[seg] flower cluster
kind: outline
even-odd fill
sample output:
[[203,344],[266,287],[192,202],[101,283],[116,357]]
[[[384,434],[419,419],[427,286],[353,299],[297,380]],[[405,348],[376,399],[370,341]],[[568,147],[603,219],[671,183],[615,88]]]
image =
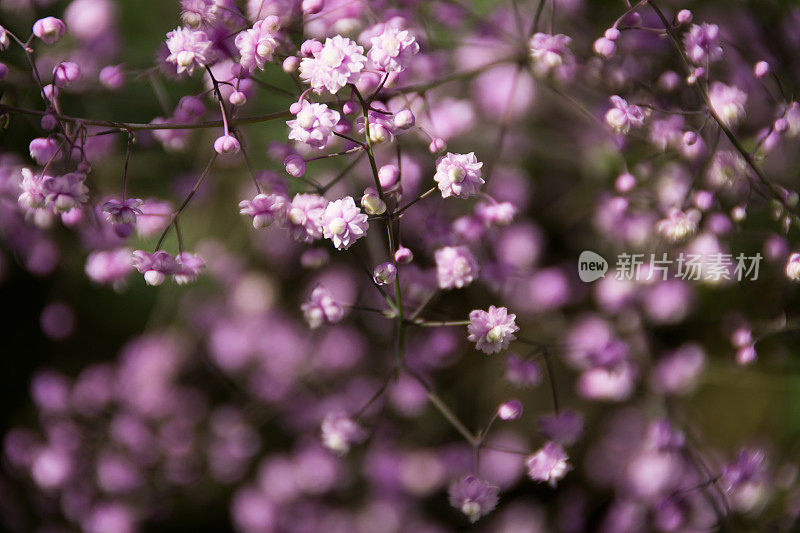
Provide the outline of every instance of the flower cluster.
[[[484,520],[486,531],[711,531],[744,523],[753,530],[791,529],[800,516],[800,482],[791,445],[797,427],[779,412],[764,417],[750,394],[755,383],[772,403],[791,404],[791,386],[770,386],[790,369],[800,279],[800,192],[792,178],[800,164],[800,74],[789,60],[799,44],[800,8],[787,3],[704,2],[702,17],[661,0],[628,3],[602,16],[588,1],[536,2],[360,2],[350,0],[179,0],[161,3],[173,16],[165,39],[131,27],[155,10],[132,19],[113,0],[0,0],[0,115],[9,142],[0,147],[0,281],[31,296],[6,321],[9,354],[31,361],[32,429],[18,426],[2,434],[0,508],[13,510],[6,524],[21,530],[80,530],[88,533],[182,530],[192,526],[184,515],[200,503],[211,522],[243,533],[286,531],[447,531]],[[738,426],[724,426],[724,412],[737,412]],[[7,413],[24,425],[28,410]],[[114,343],[131,336],[114,358]]]

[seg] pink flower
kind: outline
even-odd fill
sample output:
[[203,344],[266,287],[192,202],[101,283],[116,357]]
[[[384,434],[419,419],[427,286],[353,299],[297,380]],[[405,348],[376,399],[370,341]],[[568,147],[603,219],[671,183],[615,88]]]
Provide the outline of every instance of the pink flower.
[[147,284],[153,286],[158,286],[162,284],[168,275],[174,274],[178,271],[180,266],[176,259],[166,252],[159,250],[152,254],[146,252],[141,250],[137,250],[132,253],[134,267],[143,275]]
[[217,6],[215,0],[181,0],[182,15],[182,19],[184,23],[191,27],[210,26],[216,19]]
[[664,238],[671,243],[676,243],[694,235],[697,231],[701,216],[700,212],[695,209],[691,209],[684,212],[678,209],[671,209],[667,217],[657,222],[656,227],[656,231]]
[[642,109],[638,106],[630,104],[625,100],[617,95],[614,95],[609,98],[613,106],[605,115],[605,120],[608,125],[617,132],[623,134],[627,134],[631,127],[640,127],[644,122],[645,115]]
[[571,38],[563,34],[551,35],[539,32],[533,35],[529,43],[530,53],[534,63],[534,71],[541,76],[551,75],[562,81],[567,81],[573,77],[575,70],[575,58],[567,46],[571,43]]
[[785,267],[785,273],[788,279],[792,281],[800,281],[800,253],[792,253],[789,258]]
[[321,436],[323,444],[326,448],[339,455],[345,455],[349,450],[351,445],[362,441],[366,436],[366,432],[355,422],[342,412],[335,412],[327,414],[321,425]]
[[106,213],[106,217],[109,222],[120,224],[131,224],[135,223],[137,218],[142,212],[139,208],[143,205],[143,201],[139,199],[127,199],[123,201],[113,199],[106,202],[101,209]]
[[308,301],[301,305],[301,309],[311,329],[316,329],[324,323],[336,323],[342,320],[344,316],[344,309],[342,305],[336,301],[332,294],[327,288],[322,285],[318,285],[313,291]]
[[551,486],[555,487],[558,481],[564,477],[571,468],[568,462],[568,457],[562,446],[554,442],[548,442],[540,449],[526,459],[526,464],[528,471],[528,475],[532,480],[537,481],[548,482]]
[[483,163],[478,162],[474,153],[464,154],[458,154],[448,153],[438,161],[434,179],[437,183],[443,198],[447,198],[451,196],[459,198],[466,198],[477,195],[484,182],[481,176],[481,170]]
[[195,280],[205,266],[204,260],[198,255],[187,252],[181,252],[176,258],[176,269],[173,275],[175,282],[181,285],[187,284]]
[[322,219],[323,233],[324,237],[331,240],[336,248],[340,250],[347,249],[358,239],[366,235],[368,224],[368,217],[357,207],[353,198],[349,196],[332,202],[326,206]]
[[245,68],[251,71],[256,69],[263,70],[267,61],[272,61],[274,53],[278,46],[278,31],[280,27],[280,21],[278,17],[271,15],[262,20],[258,20],[251,29],[244,30],[236,36],[235,45],[239,50],[241,57],[240,63]]
[[21,169],[22,179],[20,186],[23,192],[18,198],[19,203],[31,209],[35,209],[44,207],[46,194],[43,183],[46,179],[51,179],[51,176],[45,175],[37,175],[27,168]]
[[251,200],[244,200],[239,203],[240,214],[247,215],[253,217],[252,223],[254,228],[258,229],[270,226],[276,219],[280,221],[284,218],[287,208],[288,200],[285,196],[274,194],[258,194]]
[[327,202],[323,197],[312,194],[297,194],[287,208],[284,224],[289,231],[292,238],[298,241],[305,242],[310,242],[322,238],[323,234],[322,218],[326,208]]
[[137,216],[143,212],[139,209],[143,202],[141,199],[129,199],[122,201],[111,199],[103,205],[102,209],[106,214],[106,219],[114,228],[115,233],[122,238],[128,237],[137,221]]
[[303,58],[300,65],[300,77],[304,82],[309,84],[314,91],[319,94],[326,89],[333,95],[349,83],[357,82],[361,72],[365,67],[367,59],[363,54],[363,48],[348,38],[337,35],[331,38],[327,38],[325,43],[321,48],[313,50],[312,57]]
[[88,188],[83,180],[87,177],[83,174],[75,172],[59,176],[49,177],[42,182],[42,187],[45,193],[45,204],[54,206],[57,211],[64,212],[68,211],[82,203],[88,201]]
[[684,36],[684,43],[686,54],[691,61],[698,65],[702,65],[722,59],[723,51],[719,44],[719,27],[714,24],[703,23],[702,25],[692,25],[688,32]]
[[475,215],[486,225],[506,226],[511,223],[516,215],[518,209],[510,202],[480,202],[475,207]]
[[726,126],[734,128],[745,114],[745,104],[747,100],[747,94],[734,86],[729,86],[720,82],[714,82],[709,89],[708,95],[710,102],[710,106],[715,112]]
[[386,72],[402,72],[408,65],[412,56],[419,52],[419,46],[414,37],[409,31],[386,25],[382,34],[371,38],[372,47],[368,54],[370,61],[376,66]]
[[476,522],[479,518],[491,512],[497,505],[499,488],[492,484],[482,480],[471,474],[469,474],[452,483],[449,487],[449,501],[452,506],[466,515],[472,523]]
[[89,255],[85,267],[85,271],[88,277],[94,282],[103,284],[116,285],[121,283],[130,274],[133,269],[133,264],[131,252],[128,248],[119,248],[117,249],[93,252]]
[[179,27],[167,34],[167,46],[170,53],[167,57],[166,61],[177,65],[177,73],[180,74],[187,71],[190,76],[196,67],[201,68],[208,64],[213,57],[212,44],[204,31]]
[[435,253],[435,257],[437,269],[437,279],[439,287],[443,289],[461,288],[471,283],[478,276],[479,266],[476,259],[466,246],[448,247],[439,248]]
[[338,112],[329,109],[327,105],[309,102],[305,100],[301,100],[294,120],[287,121],[290,131],[288,138],[308,145],[314,148],[321,149],[326,147],[333,133],[334,127],[339,122],[340,116]]
[[520,330],[515,323],[516,314],[508,314],[507,308],[490,306],[488,311],[474,310],[469,314],[470,322],[468,329],[468,340],[476,343],[476,348],[487,354],[491,354],[508,348],[509,343],[516,338],[514,333]]

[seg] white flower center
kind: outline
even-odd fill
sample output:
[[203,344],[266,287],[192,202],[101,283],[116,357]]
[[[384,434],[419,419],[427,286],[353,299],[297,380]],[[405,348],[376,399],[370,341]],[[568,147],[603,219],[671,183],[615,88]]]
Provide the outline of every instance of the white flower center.
[[191,66],[194,60],[195,56],[194,52],[188,51],[180,51],[177,56],[177,64],[183,67],[187,67]]
[[555,52],[551,51],[547,51],[544,56],[544,60],[546,65],[550,68],[554,68],[559,67],[562,63],[562,59],[561,55]]
[[501,326],[494,326],[487,334],[487,339],[491,342],[499,342],[503,339],[504,333],[504,328]]
[[466,516],[471,518],[479,515],[480,511],[480,505],[476,502],[471,500],[467,500],[462,504],[461,510]]
[[464,258],[460,258],[455,261],[453,269],[454,275],[458,277],[462,277],[470,272],[470,265]]
[[450,178],[452,182],[458,183],[462,182],[465,178],[467,174],[466,170],[462,167],[458,166],[454,166],[450,168],[448,173]]
[[301,209],[296,207],[292,207],[289,213],[289,218],[290,222],[296,225],[300,225],[304,223],[306,217],[305,212]]
[[332,220],[329,224],[329,229],[333,235],[341,235],[346,231],[347,227],[347,223],[341,218],[337,218]]
[[264,57],[272,55],[273,51],[273,46],[268,42],[259,42],[256,51],[258,55]]
[[314,113],[310,106],[308,106],[303,108],[297,116],[297,120],[299,125],[304,129],[308,130],[313,128],[316,118]]
[[320,60],[326,65],[330,67],[338,67],[342,62],[343,57],[341,53],[338,49],[331,47],[327,47],[323,49],[320,55]]
[[386,52],[389,56],[397,56],[399,53],[401,45],[400,41],[394,36],[385,40],[382,47]]

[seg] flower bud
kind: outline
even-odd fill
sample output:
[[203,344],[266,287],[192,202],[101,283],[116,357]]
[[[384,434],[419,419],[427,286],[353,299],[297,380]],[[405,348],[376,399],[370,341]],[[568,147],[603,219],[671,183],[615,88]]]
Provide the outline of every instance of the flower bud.
[[429,145],[429,152],[433,154],[444,152],[447,148],[447,144],[444,139],[438,138],[434,138]]
[[345,117],[341,117],[337,123],[333,128],[336,133],[343,134],[347,134],[352,131],[353,127],[352,122]]
[[303,0],[302,5],[302,9],[303,13],[309,15],[313,15],[319,13],[323,8],[325,3],[324,0]]
[[613,41],[617,40],[620,36],[620,32],[616,27],[612,27],[612,28],[607,29],[604,34],[604,37],[609,40]]
[[702,211],[708,211],[713,205],[714,199],[714,195],[710,191],[702,190],[698,190],[693,194],[692,198],[692,202],[696,207]]
[[124,74],[121,66],[117,65],[111,65],[103,68],[99,74],[99,80],[102,85],[111,90],[117,90],[123,87],[124,81]]
[[366,189],[361,199],[361,206],[368,215],[379,215],[386,212],[386,205],[379,196],[376,189],[372,187]]
[[292,73],[296,71],[299,65],[299,59],[295,56],[288,56],[283,62],[282,67],[285,73]]
[[80,78],[80,73],[81,73],[79,65],[73,62],[63,62],[56,66],[53,71],[55,85],[59,87],[64,87]]
[[229,134],[227,134],[217,138],[214,144],[214,148],[217,153],[221,155],[228,155],[238,153],[240,149],[240,143],[235,137]]
[[247,102],[247,98],[244,92],[238,91],[233,91],[229,97],[230,103],[235,106],[242,106]]
[[41,126],[45,131],[50,131],[56,128],[57,124],[57,119],[51,114],[49,113],[42,116],[41,121]]
[[164,282],[166,277],[164,273],[154,270],[149,270],[144,273],[144,279],[147,284],[151,286],[159,286]]
[[358,107],[356,103],[352,100],[348,100],[350,101],[344,103],[342,107],[342,110],[343,114],[348,115],[356,113],[358,111]]
[[616,44],[611,40],[605,37],[601,37],[594,42],[593,49],[597,55],[607,59],[613,56],[616,52]]
[[284,162],[285,168],[287,173],[292,176],[297,178],[302,177],[305,173],[306,167],[304,159],[301,156],[294,154],[287,156]]
[[618,176],[615,182],[615,187],[618,192],[622,193],[626,193],[633,189],[636,183],[636,177],[627,172]]
[[390,189],[396,185],[399,177],[399,170],[395,165],[390,164],[382,166],[379,170],[378,175],[380,184],[383,189]]
[[33,26],[33,34],[47,44],[53,44],[59,40],[66,32],[66,25],[60,19],[53,17],[46,17],[36,21]]
[[770,65],[765,61],[760,61],[755,64],[753,72],[756,78],[761,78],[765,76],[769,73],[770,69]]
[[697,136],[696,132],[692,131],[686,131],[683,135],[682,139],[684,144],[688,146],[690,146],[694,145],[697,141]]
[[43,87],[42,91],[46,99],[52,101],[59,96],[59,91],[57,87],[52,84],[48,84]]
[[394,125],[398,128],[404,130],[411,128],[415,125],[415,117],[413,113],[410,109],[405,109],[395,114],[394,119]]
[[414,258],[412,251],[408,248],[401,245],[395,253],[394,257],[396,262],[402,264],[407,264],[412,262]]
[[511,399],[499,406],[497,413],[499,418],[506,421],[516,420],[520,418],[523,408],[522,403],[515,399]]
[[627,14],[624,18],[625,23],[629,26],[634,27],[639,26],[642,21],[642,17],[639,13],[634,11]]
[[374,268],[373,275],[373,279],[377,285],[387,285],[392,283],[395,281],[397,273],[397,268],[390,262],[385,262]]
[[753,345],[749,345],[741,348],[737,350],[736,355],[736,360],[737,364],[742,365],[748,365],[753,363],[758,359],[758,355]]
[[676,18],[676,22],[681,25],[690,23],[693,18],[692,12],[687,9],[682,9],[677,13]]
[[380,144],[385,142],[390,139],[390,134],[384,126],[380,124],[371,124],[369,129],[370,139],[374,144]]

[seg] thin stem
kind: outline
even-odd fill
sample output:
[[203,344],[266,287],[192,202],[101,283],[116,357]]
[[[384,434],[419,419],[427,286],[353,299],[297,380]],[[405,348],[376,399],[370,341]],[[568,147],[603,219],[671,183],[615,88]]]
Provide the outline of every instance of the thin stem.
[[135,140],[134,132],[128,131],[128,135],[126,153],[123,170],[121,199],[124,204],[126,197],[126,187],[129,162],[132,150],[132,146]]
[[358,157],[348,164],[346,168],[341,171],[336,177],[322,187],[320,192],[323,194],[327,192],[331,188],[349,173],[361,159],[363,156],[363,151]]
[[[53,113],[16,107],[5,104],[0,104],[0,112],[5,112],[36,116],[40,117],[49,114],[59,121],[71,123],[81,123],[85,125],[98,126],[122,130],[136,131],[141,130],[199,129],[219,128],[223,126],[222,120],[182,123],[164,123],[154,124],[132,123],[90,119],[65,115],[60,113]],[[288,110],[249,117],[239,118],[230,122],[234,126],[259,123],[283,119],[292,117]]]
[[353,415],[353,419],[357,421],[369,407],[383,395],[392,379],[392,378],[396,373],[396,369],[393,369],[373,396]]
[[416,326],[423,327],[439,327],[462,326],[467,326],[470,324],[470,320],[452,321],[440,321],[436,322],[430,321],[414,320],[416,321],[408,321]]
[[395,214],[398,215],[402,214],[406,210],[412,206],[416,203],[422,200],[437,190],[437,187],[432,187],[416,198],[401,208],[397,210]]
[[542,355],[544,360],[550,386],[553,405],[554,411],[557,415],[559,412],[559,407],[558,396],[555,383],[553,370],[549,352],[547,349],[542,349]]
[[219,155],[214,151],[207,165],[201,174],[190,192],[179,207],[172,216],[170,222],[163,231],[156,245],[156,252],[160,249],[163,242],[171,226],[173,226],[178,217],[190,202],[210,171],[218,156]]
[[426,391],[429,399],[434,406],[451,425],[455,429],[463,436],[472,447],[477,447],[479,444],[479,439],[471,433],[456,415],[436,393],[424,378],[407,366],[404,366],[405,370],[421,384]]

